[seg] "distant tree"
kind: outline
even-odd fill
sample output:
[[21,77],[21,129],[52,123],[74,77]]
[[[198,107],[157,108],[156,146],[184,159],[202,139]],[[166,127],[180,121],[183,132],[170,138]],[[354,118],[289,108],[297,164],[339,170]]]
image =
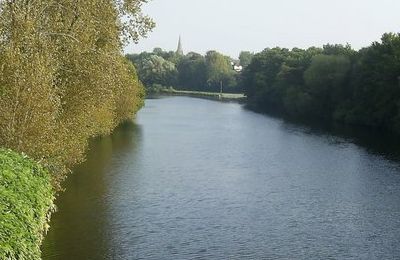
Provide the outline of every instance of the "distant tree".
[[323,54],[328,55],[340,55],[350,57],[357,53],[356,52],[356,51],[352,49],[351,45],[349,44],[344,45],[340,44],[327,44],[323,46]]
[[155,48],[154,48],[152,53],[155,55],[163,57],[164,51],[163,52],[162,48],[157,47]]
[[196,90],[203,91],[207,90],[207,69],[205,57],[197,53],[190,52],[179,61],[178,68],[179,75],[178,78],[178,88],[189,90]]
[[250,64],[253,57],[254,57],[254,53],[247,51],[242,51],[239,56],[240,64],[241,66],[246,67]]
[[289,52],[284,61],[277,76],[274,84],[278,91],[280,99],[283,103],[278,106],[279,107],[289,114],[295,116],[304,116],[312,112],[310,105],[311,96],[307,91],[304,81],[304,73],[310,65],[313,57],[316,53],[320,53],[322,50],[313,48],[306,50],[295,48]]
[[140,78],[143,83],[147,86],[151,86],[157,84],[164,86],[173,86],[176,84],[177,74],[177,70],[175,66],[172,62],[166,60],[160,56],[158,56],[153,54],[148,55],[143,55],[141,59],[138,59],[136,63]]
[[393,130],[400,133],[400,77],[400,34],[387,33],[383,35],[380,42],[375,42],[369,47],[360,50],[358,56],[358,61],[355,65],[351,85],[353,90],[352,101],[346,107],[345,113],[342,113],[343,118],[347,123],[368,125],[373,127],[386,128]]
[[227,88],[232,87],[234,80],[234,72],[231,67],[230,58],[223,55],[215,51],[208,51],[205,57],[207,69],[207,82],[211,89],[215,91],[218,91],[226,85]]
[[348,98],[344,95],[351,66],[349,58],[341,55],[318,55],[313,57],[311,65],[304,73],[304,77],[308,92],[312,98],[315,115],[319,117],[331,117],[336,107],[342,100]]
[[242,85],[245,86],[245,92],[252,106],[259,107],[260,109],[269,111],[274,110],[281,110],[283,105],[281,90],[277,84],[278,76],[282,66],[287,59],[290,53],[288,49],[276,48],[271,49],[266,49],[255,55],[248,67],[244,70],[242,78]]
[[144,52],[137,54],[127,54],[126,58],[130,60],[137,68],[139,77],[148,89],[152,87],[155,83],[160,86],[172,86],[179,89],[202,91],[220,91],[221,85],[223,86],[223,90],[227,92],[239,92],[240,90],[238,83],[240,75],[234,71],[231,65],[232,58],[229,57],[215,51],[210,51],[204,56],[194,52],[190,52],[186,55],[178,55],[173,51],[165,51],[160,48],[154,48],[152,53]]

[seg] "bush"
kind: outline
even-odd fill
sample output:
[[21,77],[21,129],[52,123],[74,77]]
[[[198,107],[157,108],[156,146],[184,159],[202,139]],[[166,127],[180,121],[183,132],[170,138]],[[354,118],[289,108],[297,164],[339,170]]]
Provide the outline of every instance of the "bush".
[[8,150],[0,149],[0,259],[40,259],[40,246],[44,232],[48,229],[49,213],[53,209],[54,191],[52,187],[50,174],[45,170],[36,162],[27,157]]

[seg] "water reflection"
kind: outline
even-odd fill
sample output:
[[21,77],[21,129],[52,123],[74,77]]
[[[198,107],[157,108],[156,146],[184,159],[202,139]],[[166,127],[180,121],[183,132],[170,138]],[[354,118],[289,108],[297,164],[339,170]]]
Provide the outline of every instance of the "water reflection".
[[125,123],[116,129],[113,135],[99,138],[92,140],[90,145],[90,149],[87,155],[87,161],[74,169],[73,174],[66,181],[64,186],[66,191],[57,198],[56,204],[59,205],[57,213],[53,215],[51,223],[51,229],[46,238],[43,248],[43,259],[106,259],[111,254],[110,251],[114,246],[110,243],[112,216],[110,210],[108,201],[110,196],[109,183],[111,177],[112,169],[118,170],[121,166],[120,162],[125,160],[126,157],[134,156],[136,152],[136,147],[141,139],[141,131],[140,127],[132,123]]
[[44,259],[396,259],[400,257],[400,166],[399,161],[391,160],[397,154],[370,142],[364,146],[357,145],[368,138],[357,139],[348,135],[335,135],[314,127],[304,127],[245,110],[239,104],[180,97],[174,97],[147,101],[135,124],[122,125],[111,137],[101,138],[93,142],[87,163],[80,166],[67,182],[67,190],[57,202],[61,210],[52,219],[52,228],[44,244]]
[[390,160],[400,161],[400,136],[383,130],[375,129],[369,129],[359,126],[352,126],[335,123],[331,124],[318,122],[296,120],[287,118],[285,119],[276,119],[283,122],[283,127],[288,131],[295,133],[302,132],[308,134],[320,136],[333,143],[343,144],[344,143],[352,143],[364,148],[371,153],[382,156]]

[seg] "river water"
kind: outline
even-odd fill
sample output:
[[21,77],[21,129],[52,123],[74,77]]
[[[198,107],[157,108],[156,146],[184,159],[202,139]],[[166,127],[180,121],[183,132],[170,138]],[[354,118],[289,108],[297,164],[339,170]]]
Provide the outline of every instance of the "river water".
[[87,161],[76,169],[65,184],[66,191],[57,200],[58,212],[53,215],[51,228],[43,244],[43,259],[259,259],[400,259],[400,165],[397,155],[384,145],[360,145],[357,139],[343,137],[248,111],[239,104],[184,97],[169,97],[148,100],[135,122],[121,126],[111,136],[97,139],[92,142]]

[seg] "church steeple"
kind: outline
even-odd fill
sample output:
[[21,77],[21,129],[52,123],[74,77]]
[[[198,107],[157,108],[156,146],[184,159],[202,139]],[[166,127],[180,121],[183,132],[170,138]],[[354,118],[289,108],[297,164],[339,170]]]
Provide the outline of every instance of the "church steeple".
[[182,56],[184,55],[184,54],[182,46],[181,36],[179,36],[179,40],[177,49],[176,54]]

